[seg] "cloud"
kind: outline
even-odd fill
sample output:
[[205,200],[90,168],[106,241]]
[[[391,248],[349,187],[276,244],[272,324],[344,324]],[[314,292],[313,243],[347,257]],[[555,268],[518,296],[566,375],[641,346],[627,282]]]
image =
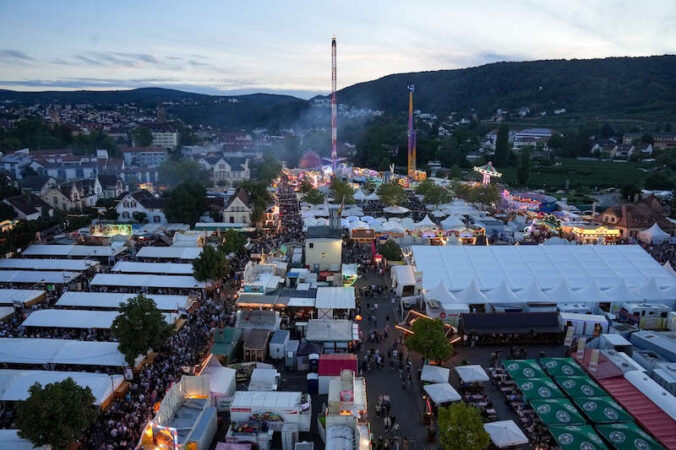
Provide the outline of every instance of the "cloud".
[[7,62],[25,62],[34,61],[34,59],[24,52],[22,51],[10,49],[0,49],[0,60]]

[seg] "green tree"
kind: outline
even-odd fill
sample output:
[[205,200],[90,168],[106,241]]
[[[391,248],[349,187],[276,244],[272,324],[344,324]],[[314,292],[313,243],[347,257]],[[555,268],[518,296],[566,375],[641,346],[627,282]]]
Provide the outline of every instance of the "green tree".
[[380,186],[377,192],[380,197],[380,201],[384,204],[388,206],[393,206],[402,205],[408,203],[408,197],[406,193],[402,187],[397,183],[387,183]]
[[416,186],[415,191],[416,194],[425,196],[424,195],[436,184],[430,179],[425,179]]
[[448,176],[449,179],[459,179],[462,177],[462,173],[459,166],[457,164],[452,166]]
[[96,416],[96,412],[93,406],[95,399],[89,387],[81,387],[69,377],[60,382],[46,384],[44,388],[40,383],[35,383],[29,390],[29,397],[16,405],[18,436],[31,442],[35,447],[50,446],[56,450],[64,450],[81,437],[84,432],[93,422]]
[[230,253],[241,254],[245,253],[245,248],[247,240],[244,234],[238,231],[231,229],[227,229],[223,234],[223,242],[220,247],[220,249],[224,254],[229,255]]
[[193,277],[199,281],[207,281],[205,280],[217,281],[224,278],[228,275],[230,268],[226,256],[229,252],[214,248],[212,245],[204,245],[201,254],[193,262]]
[[117,338],[119,351],[125,356],[125,360],[129,366],[133,366],[134,362],[138,356],[146,354],[151,349],[158,349],[162,346],[173,331],[172,326],[166,322],[162,313],[157,307],[154,300],[140,293],[135,297],[129,298],[126,303],[121,303],[119,309],[120,313],[113,322],[111,329],[113,335]]
[[258,225],[262,220],[266,209],[265,207],[258,204],[257,205],[255,202],[250,215],[250,219],[251,223]]
[[346,182],[334,177],[331,181],[330,185],[330,189],[335,203],[354,204],[354,191],[352,187]]
[[279,176],[282,170],[282,166],[277,160],[273,154],[267,151],[263,156],[263,160],[259,163],[255,164],[254,171],[257,175],[257,179],[264,181],[266,185]]
[[299,190],[301,193],[305,194],[315,189],[311,182],[307,179],[303,179],[300,185]]
[[495,165],[500,167],[505,166],[508,164],[510,156],[509,133],[509,128],[507,124],[503,123],[500,127],[498,131],[496,139],[495,152],[494,158],[495,160]]
[[205,171],[204,172],[197,161],[185,159],[173,160],[169,159],[161,163],[158,169],[160,183],[164,184],[171,188],[175,187],[183,183],[199,183],[204,185],[211,184]]
[[326,198],[325,194],[317,189],[314,188],[307,192],[303,196],[303,200],[308,203],[315,205],[322,204]]
[[632,202],[641,192],[642,186],[636,181],[632,181],[621,186],[620,192],[621,192],[623,198],[627,201]]
[[425,204],[439,205],[452,202],[455,196],[453,192],[441,186],[435,184],[429,188],[424,195],[424,200]]
[[378,246],[378,252],[385,258],[390,261],[401,261],[403,256],[401,248],[395,241],[390,239],[383,244]]
[[207,209],[205,188],[200,184],[185,182],[170,191],[165,211],[168,222],[189,224],[193,227],[203,212]]
[[444,450],[454,450],[458,449],[469,450],[482,450],[489,446],[490,439],[488,434],[483,427],[483,421],[479,410],[475,407],[459,402],[446,407],[442,407],[438,409],[438,417],[437,422],[439,430],[441,445]]
[[131,137],[133,142],[135,146],[144,147],[151,146],[153,142],[153,139],[151,131],[148,127],[142,126],[134,128],[131,132]]
[[471,188],[471,194],[472,202],[479,203],[485,207],[495,206],[499,202],[500,196],[499,191],[497,185],[493,184],[489,184],[487,185],[481,185],[475,186]]
[[435,361],[443,361],[451,356],[453,348],[445,334],[444,324],[440,320],[424,319],[414,321],[412,328],[413,334],[406,337],[406,346],[411,350],[421,354],[425,359]]
[[517,171],[517,184],[522,186],[526,186],[530,177],[530,150],[527,148],[523,148],[520,153],[516,173]]
[[238,187],[244,189],[249,199],[253,202],[254,206],[259,206],[264,211],[272,201],[272,198],[268,190],[268,183],[264,181],[247,181],[240,183]]

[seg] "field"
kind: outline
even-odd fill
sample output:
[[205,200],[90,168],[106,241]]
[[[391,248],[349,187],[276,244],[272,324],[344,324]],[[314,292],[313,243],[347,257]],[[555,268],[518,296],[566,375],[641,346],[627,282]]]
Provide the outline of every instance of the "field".
[[[572,189],[586,187],[593,189],[598,188],[617,187],[644,179],[648,173],[640,168],[646,166],[639,163],[568,159],[558,159],[559,165],[549,166],[539,166],[534,161],[531,171],[531,175],[528,184],[530,188],[557,189],[564,189],[568,181],[568,187]],[[516,167],[499,169],[504,173],[501,181],[509,185],[516,185]]]

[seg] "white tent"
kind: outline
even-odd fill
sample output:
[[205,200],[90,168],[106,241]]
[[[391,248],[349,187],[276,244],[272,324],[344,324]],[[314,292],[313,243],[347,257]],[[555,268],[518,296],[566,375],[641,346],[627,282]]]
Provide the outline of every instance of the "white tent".
[[423,220],[420,221],[415,224],[415,228],[420,229],[436,229],[439,227],[430,219],[429,215],[426,215]]
[[667,261],[663,266],[667,272],[671,273],[672,275],[676,276],[676,272],[669,261]]
[[375,201],[380,199],[379,195],[377,195],[375,191],[374,191],[366,197],[366,200],[371,201]]
[[578,290],[572,291],[580,298],[585,302],[598,302],[602,300],[599,300],[605,297],[603,293],[594,279],[591,279],[589,283],[584,287]]
[[544,294],[541,288],[540,288],[535,280],[532,280],[530,284],[524,289],[516,293],[517,297],[523,302],[543,303],[552,301],[548,296]]
[[643,230],[638,233],[638,239],[646,243],[660,243],[670,238],[670,234],[665,232],[661,229],[657,223],[654,223],[649,229]]
[[389,221],[382,224],[382,229],[385,231],[393,232],[398,233],[402,233],[406,230],[405,229],[401,224],[393,221]]
[[407,208],[400,206],[388,206],[390,207],[386,207],[382,210],[386,213],[393,214],[404,214],[409,212],[411,211]]
[[194,289],[205,288],[205,282],[196,280],[193,276],[177,275],[153,275],[131,274],[96,274],[89,285],[94,286],[113,286],[136,287],[171,288]]
[[492,303],[522,303],[520,299],[509,289],[504,279],[503,279],[498,286],[486,292],[485,294]]
[[158,263],[152,262],[146,263],[142,262],[122,261],[118,261],[111,270],[111,272],[146,274],[157,274],[180,275],[192,275],[193,271],[193,267],[192,264],[186,263]]
[[485,382],[489,381],[489,377],[483,368],[479,365],[468,365],[466,366],[456,366],[455,369],[460,379],[464,383],[481,382]]
[[93,266],[99,264],[98,261],[79,259],[43,259],[21,258],[6,258],[0,260],[0,269],[38,270],[55,271],[84,271]]
[[430,214],[435,217],[438,218],[444,217],[448,215],[444,212],[440,210],[435,210],[430,213]]
[[413,219],[409,217],[403,217],[400,222],[403,227],[409,230],[411,230],[415,229],[415,223]]
[[555,237],[557,236],[546,239],[543,243],[543,245],[569,245],[572,243],[571,242],[565,239],[558,237]]
[[457,298],[447,289],[445,285],[444,280],[441,280],[435,289],[426,293],[424,298],[427,300],[435,300],[442,304],[449,303],[458,303]]
[[641,301],[641,298],[630,290],[627,285],[624,279],[621,279],[617,284],[609,289],[602,291],[603,295],[602,301],[611,302],[622,302]]
[[101,366],[114,367],[122,367],[126,365],[124,356],[118,349],[118,344],[114,342],[84,341],[59,339],[25,338],[0,338],[0,363],[21,364],[56,364]]
[[513,420],[508,420],[506,421],[501,421],[488,423],[484,424],[484,430],[488,433],[491,440],[497,447],[501,448],[528,444],[529,440]]
[[147,246],[140,249],[137,255],[140,258],[172,259],[192,260],[198,258],[202,251],[202,247],[189,247],[177,246],[165,247]]
[[451,230],[464,228],[464,223],[459,217],[451,215],[452,216],[449,216],[441,222],[441,225],[444,230]]
[[[28,327],[67,328],[88,329],[86,328],[99,329],[110,329],[115,318],[119,315],[119,311],[99,311],[77,310],[45,309],[33,311],[20,326]],[[166,322],[170,324],[174,324],[178,318],[178,315],[163,313]]]
[[364,201],[368,198],[367,197],[361,189],[357,189],[353,196],[354,200],[359,201]]
[[479,289],[476,285],[475,281],[473,279],[467,288],[454,294],[457,299],[461,302],[468,304],[487,304],[491,302]]
[[430,398],[437,406],[452,402],[461,401],[461,396],[449,383],[445,382],[441,383],[429,384],[424,386],[424,390],[426,391]]
[[670,300],[674,300],[674,298],[670,296],[658,287],[653,277],[648,282],[641,286],[634,289],[633,288],[633,292],[637,294],[641,298],[646,301],[655,301]]
[[450,374],[450,369],[445,368],[440,366],[424,365],[422,370],[421,377],[421,381],[425,382],[438,383],[444,383],[448,382]]
[[0,307],[0,320],[4,320],[5,318],[10,316],[10,315],[14,314],[14,308],[12,307]]
[[[135,295],[129,293],[93,292],[86,292],[66,291],[58,300],[56,305],[62,307],[74,307],[80,309],[97,308],[118,310],[121,303],[125,303]],[[155,302],[157,308],[163,311],[177,311],[183,309],[189,309],[192,302],[191,298],[186,295],[167,295],[147,294],[146,296]]]
[[[546,294],[550,299],[556,303],[577,303],[585,301],[576,295],[570,287],[566,280],[562,279],[556,287],[552,289],[546,291]],[[599,301],[598,299],[595,301]]]

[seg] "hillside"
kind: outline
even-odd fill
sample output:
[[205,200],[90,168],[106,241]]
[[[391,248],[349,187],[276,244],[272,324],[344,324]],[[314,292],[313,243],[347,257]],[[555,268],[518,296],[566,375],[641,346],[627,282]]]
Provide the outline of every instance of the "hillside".
[[676,55],[646,57],[628,57],[584,60],[547,60],[528,62],[504,62],[464,69],[396,74],[344,88],[338,94],[339,102],[398,114],[407,111],[407,85],[415,84],[415,108],[445,117],[452,112],[470,113],[474,109],[482,119],[500,109],[507,110],[526,106],[536,111],[564,108],[571,114],[652,120],[676,120]]

